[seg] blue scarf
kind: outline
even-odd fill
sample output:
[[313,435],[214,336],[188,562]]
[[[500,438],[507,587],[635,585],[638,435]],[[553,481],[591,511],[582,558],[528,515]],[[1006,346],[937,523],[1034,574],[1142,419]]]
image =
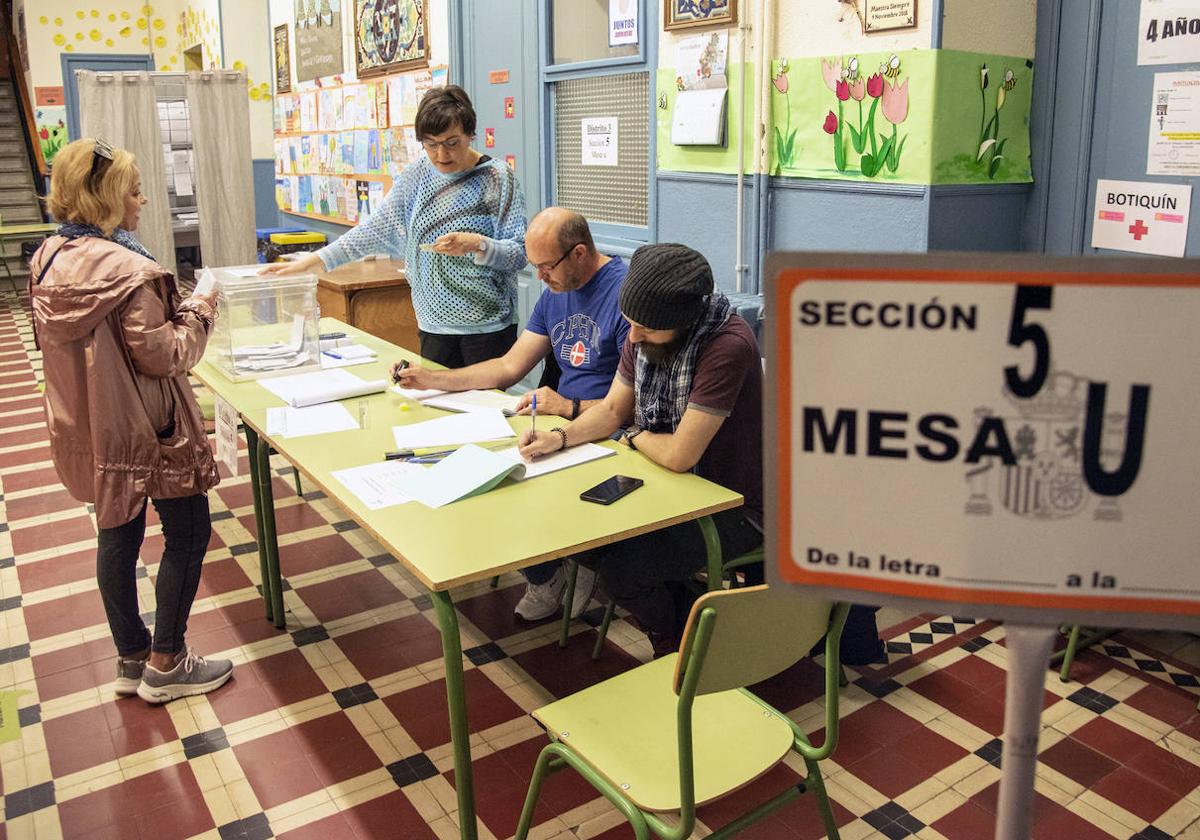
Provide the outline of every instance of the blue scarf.
[[649,431],[674,433],[686,409],[699,354],[719,328],[724,325],[732,313],[730,302],[721,291],[715,290],[710,296],[707,309],[693,327],[685,343],[672,358],[660,365],[650,361],[638,348],[635,364],[635,401],[634,418],[637,425]]
[[92,225],[68,222],[60,225],[57,234],[71,239],[85,237],[91,237],[108,239],[125,248],[149,259],[155,259],[136,238],[132,233],[121,228],[116,228],[111,236],[106,236],[99,227]]

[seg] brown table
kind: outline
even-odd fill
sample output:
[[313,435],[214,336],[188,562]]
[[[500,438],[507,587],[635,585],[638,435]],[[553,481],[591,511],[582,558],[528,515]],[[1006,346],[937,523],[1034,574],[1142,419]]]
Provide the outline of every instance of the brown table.
[[381,259],[354,262],[330,271],[319,272],[317,294],[322,316],[334,318],[391,343],[404,347],[418,347],[417,323],[411,299],[411,292],[402,261]]

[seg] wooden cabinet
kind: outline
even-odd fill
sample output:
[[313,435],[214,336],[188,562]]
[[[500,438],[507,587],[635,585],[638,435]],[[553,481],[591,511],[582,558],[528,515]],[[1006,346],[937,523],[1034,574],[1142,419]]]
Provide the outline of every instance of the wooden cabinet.
[[338,319],[391,343],[416,351],[419,345],[417,323],[403,261],[381,260],[357,261],[330,271],[319,272],[317,295],[322,315]]

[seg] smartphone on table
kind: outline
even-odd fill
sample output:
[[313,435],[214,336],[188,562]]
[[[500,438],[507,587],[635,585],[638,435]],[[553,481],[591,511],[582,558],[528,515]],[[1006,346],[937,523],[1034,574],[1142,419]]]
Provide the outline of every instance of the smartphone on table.
[[579,494],[581,500],[607,505],[612,503],[635,490],[644,484],[642,479],[621,475],[616,475]]

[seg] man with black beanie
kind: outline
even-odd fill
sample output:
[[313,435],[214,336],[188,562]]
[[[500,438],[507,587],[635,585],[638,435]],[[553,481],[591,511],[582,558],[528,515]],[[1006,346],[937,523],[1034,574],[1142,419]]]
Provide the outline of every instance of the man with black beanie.
[[[631,326],[614,382],[606,397],[566,425],[549,431],[525,432],[520,441],[521,454],[529,460],[569,446],[606,438],[627,424],[620,441],[661,465],[676,472],[693,471],[744,496],[744,507],[714,515],[724,558],[732,558],[762,545],[763,488],[762,475],[762,370],[757,344],[750,326],[732,310],[728,299],[715,286],[710,266],[701,254],[681,244],[644,245],[635,252],[619,296],[620,310]],[[584,553],[576,559],[597,572],[612,598],[639,621],[658,655],[675,650],[694,594],[687,583],[704,564],[706,554],[701,532],[695,523],[684,523]]]

